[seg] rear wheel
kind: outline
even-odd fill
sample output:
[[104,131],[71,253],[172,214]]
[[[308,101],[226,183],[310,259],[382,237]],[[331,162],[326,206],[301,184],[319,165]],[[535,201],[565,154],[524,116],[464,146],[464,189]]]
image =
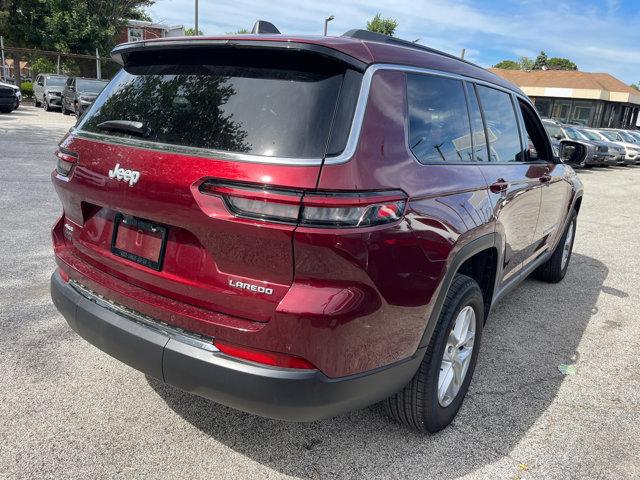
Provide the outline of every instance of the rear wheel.
[[41,106],[41,102],[37,100],[37,99],[34,95],[34,103],[35,107],[39,107]]
[[66,108],[63,101],[62,106],[62,113],[65,115],[70,115],[71,111]]
[[571,256],[575,235],[577,220],[577,214],[575,210],[572,210],[570,221],[563,235],[550,258],[533,272],[532,276],[539,280],[551,283],[556,283],[561,281],[566,274]]
[[484,320],[484,305],[481,290],[476,281],[464,275],[456,275],[447,294],[438,322],[420,367],[408,385],[401,391],[387,399],[384,403],[387,413],[395,420],[417,431],[434,433],[444,428],[451,423],[461,406],[471,380],[477,359]]

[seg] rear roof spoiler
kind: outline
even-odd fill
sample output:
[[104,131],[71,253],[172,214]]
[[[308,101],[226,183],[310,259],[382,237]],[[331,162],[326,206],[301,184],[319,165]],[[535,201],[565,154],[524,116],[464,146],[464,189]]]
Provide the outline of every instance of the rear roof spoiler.
[[183,38],[167,39],[127,43],[116,46],[111,53],[112,59],[122,65],[126,65],[129,54],[136,52],[170,49],[227,48],[273,49],[309,51],[341,62],[362,73],[366,68],[367,64],[349,55],[329,47],[312,43],[290,41],[266,40],[259,40],[248,37],[238,38],[216,39],[191,38],[187,39]]

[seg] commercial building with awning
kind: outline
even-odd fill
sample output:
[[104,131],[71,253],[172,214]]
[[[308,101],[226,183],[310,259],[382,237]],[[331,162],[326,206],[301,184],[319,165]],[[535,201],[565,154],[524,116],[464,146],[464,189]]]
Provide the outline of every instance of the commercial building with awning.
[[562,122],[598,127],[635,128],[640,110],[640,92],[607,73],[594,73],[578,71],[546,70],[525,71],[491,68],[490,71],[518,85],[533,101],[541,116]]

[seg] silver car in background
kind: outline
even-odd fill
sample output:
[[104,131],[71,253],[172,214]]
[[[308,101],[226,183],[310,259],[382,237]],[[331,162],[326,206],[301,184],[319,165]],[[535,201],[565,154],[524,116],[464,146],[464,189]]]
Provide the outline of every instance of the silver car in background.
[[608,147],[607,156],[605,160],[605,165],[625,165],[626,163],[625,159],[626,151],[624,147],[608,140],[603,140],[602,137],[595,132],[587,128],[579,127],[574,127],[578,132],[590,140],[599,142]]
[[626,137],[626,132],[615,129],[589,129],[595,132],[604,140],[607,140],[615,143],[625,149],[624,163],[628,165],[637,164],[640,159],[640,144],[636,142],[632,136]]
[[33,85],[35,107],[43,106],[45,110],[49,111],[53,108],[62,108],[62,91],[66,83],[68,77],[64,75],[50,74],[38,74]]

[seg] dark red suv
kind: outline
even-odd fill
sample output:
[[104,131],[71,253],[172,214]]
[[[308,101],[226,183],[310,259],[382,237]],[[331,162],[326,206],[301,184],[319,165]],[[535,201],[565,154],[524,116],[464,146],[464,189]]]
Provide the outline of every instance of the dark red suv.
[[[75,331],[98,348],[141,371],[187,391],[254,414],[297,421],[319,419],[384,400],[390,416],[417,430],[434,432],[452,422],[472,378],[486,317],[495,301],[530,274],[552,283],[562,280],[569,262],[583,187],[570,167],[555,158],[543,125],[527,97],[513,85],[475,65],[425,47],[357,30],[340,37],[298,37],[250,35],[236,37],[163,39],[120,45],[112,54],[124,66],[60,144],[52,179],[65,212],[52,231],[57,268],[50,287],[54,303]],[[585,154],[580,145],[566,141],[561,150],[568,161]]]

